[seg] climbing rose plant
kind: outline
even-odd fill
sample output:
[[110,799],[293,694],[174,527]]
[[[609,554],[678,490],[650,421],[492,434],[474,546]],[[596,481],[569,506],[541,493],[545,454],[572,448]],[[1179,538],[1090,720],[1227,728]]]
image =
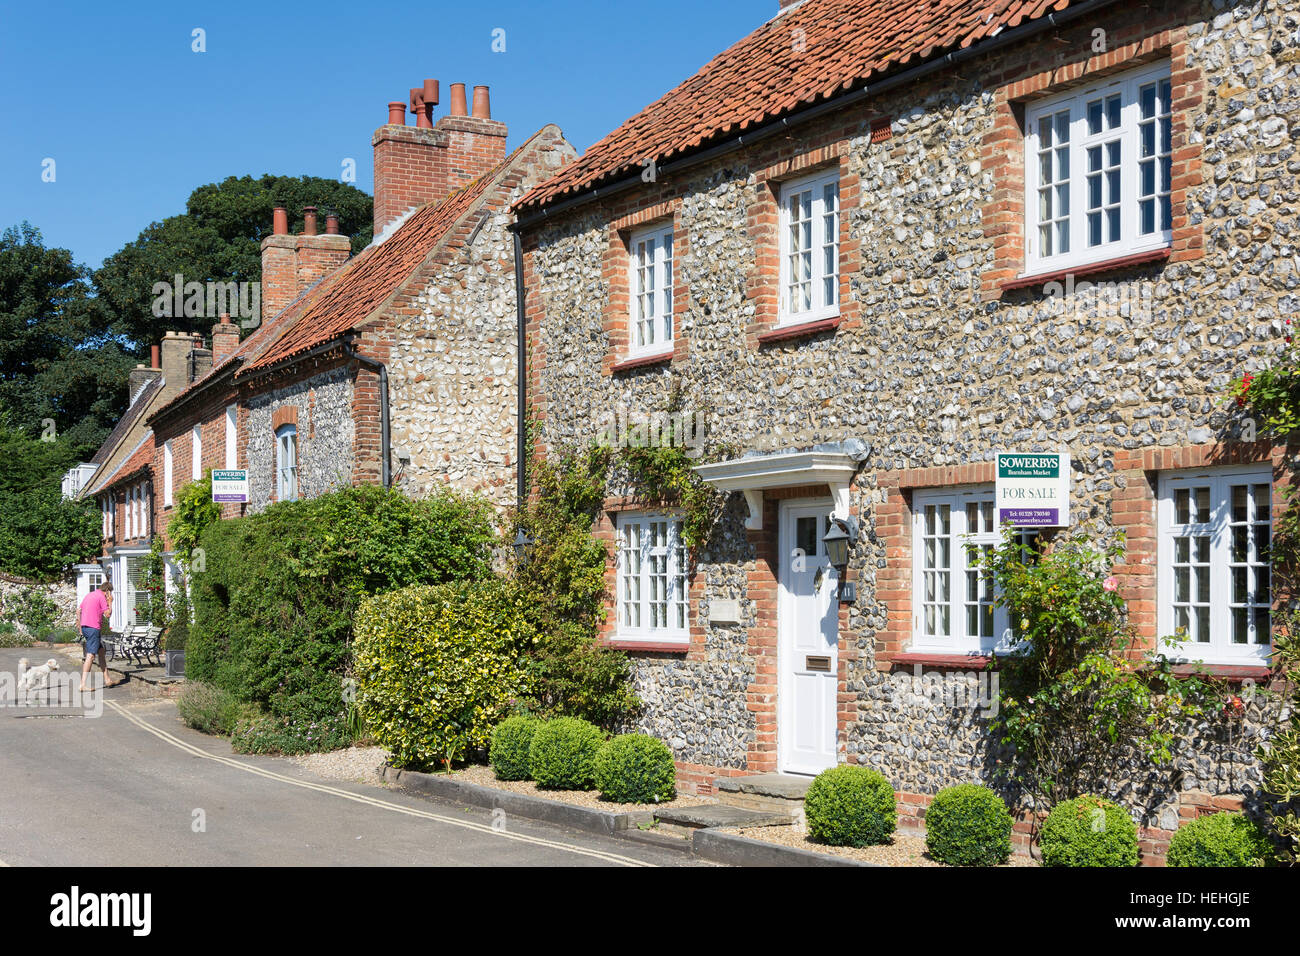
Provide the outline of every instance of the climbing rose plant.
[[1002,771],[1042,806],[1085,794],[1113,775],[1115,768],[1136,755],[1155,768],[1170,765],[1178,732],[1190,720],[1201,715],[1210,686],[1198,678],[1177,679],[1165,655],[1130,654],[1136,644],[1112,568],[1122,557],[1122,546],[1099,547],[1081,533],[1048,549],[1025,545],[1010,526],[987,564],[1011,623],[1011,654],[999,659],[999,709],[992,726],[1015,752]]

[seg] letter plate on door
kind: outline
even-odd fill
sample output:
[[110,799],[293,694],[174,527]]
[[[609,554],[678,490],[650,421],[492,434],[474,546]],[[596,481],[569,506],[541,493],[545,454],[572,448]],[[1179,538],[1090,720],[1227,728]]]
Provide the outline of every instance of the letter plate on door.
[[830,672],[831,668],[831,658],[828,656],[805,656],[806,670],[816,672]]

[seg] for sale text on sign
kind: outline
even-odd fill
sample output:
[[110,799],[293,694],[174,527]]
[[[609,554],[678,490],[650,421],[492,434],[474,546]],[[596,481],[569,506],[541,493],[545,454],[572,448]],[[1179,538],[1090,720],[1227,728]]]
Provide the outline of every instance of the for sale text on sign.
[[239,469],[220,470],[214,469],[212,473],[212,501],[220,503],[248,503],[248,483],[247,470]]
[[998,453],[997,458],[996,491],[997,523],[1009,522],[1018,527],[1029,528],[1064,527],[1069,525],[1070,457],[1068,453]]

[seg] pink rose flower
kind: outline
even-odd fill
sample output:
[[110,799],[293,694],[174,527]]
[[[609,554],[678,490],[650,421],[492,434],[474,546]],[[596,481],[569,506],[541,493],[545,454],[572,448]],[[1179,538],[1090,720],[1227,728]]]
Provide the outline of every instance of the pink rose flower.
[[1103,583],[1103,588],[1109,592],[1113,592],[1117,590],[1118,583],[1116,578],[1113,576],[1108,576]]

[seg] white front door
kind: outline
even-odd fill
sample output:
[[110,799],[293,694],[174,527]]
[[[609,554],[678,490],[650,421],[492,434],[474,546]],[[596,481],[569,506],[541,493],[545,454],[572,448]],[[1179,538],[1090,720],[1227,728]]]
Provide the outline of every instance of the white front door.
[[779,770],[790,773],[815,774],[836,764],[838,665],[838,572],[828,563],[822,539],[829,528],[831,502],[783,503],[781,509],[778,626],[778,738]]

